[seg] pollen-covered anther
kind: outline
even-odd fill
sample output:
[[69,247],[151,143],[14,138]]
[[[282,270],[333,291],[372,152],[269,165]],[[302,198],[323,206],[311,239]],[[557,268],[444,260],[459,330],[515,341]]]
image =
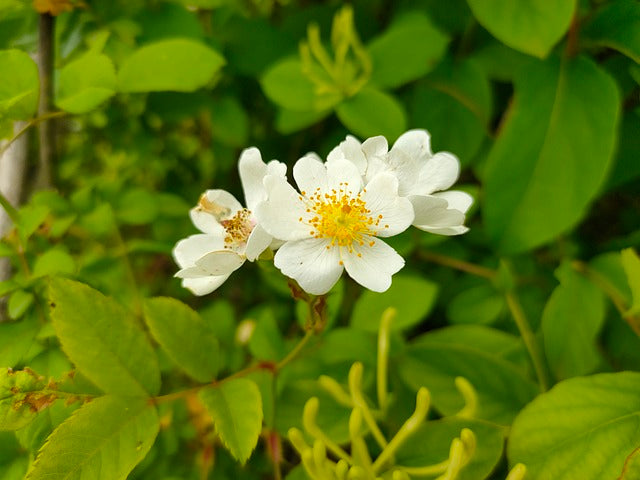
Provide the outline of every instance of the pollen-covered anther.
[[224,239],[225,244],[225,248],[231,248],[232,245],[245,244],[255,225],[251,218],[251,213],[247,208],[239,210],[232,218],[220,222],[226,231],[226,235]]
[[[345,182],[340,184],[338,190],[334,189],[329,193],[322,193],[318,191],[308,198],[308,212],[314,214],[304,222],[313,228],[311,235],[316,238],[325,238],[331,240],[328,249],[334,246],[346,247],[349,252],[354,252],[354,243],[359,246],[373,246],[370,237],[375,237],[377,233],[374,229],[379,226],[382,215],[373,217],[364,200],[358,194],[354,196],[345,188],[349,185]],[[300,217],[299,221],[304,221]]]

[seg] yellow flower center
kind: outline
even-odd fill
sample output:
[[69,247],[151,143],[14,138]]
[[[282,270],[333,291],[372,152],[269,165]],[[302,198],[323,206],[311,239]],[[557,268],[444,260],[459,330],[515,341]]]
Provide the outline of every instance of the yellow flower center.
[[[307,224],[311,227],[310,234],[315,238],[326,238],[331,240],[330,244],[325,248],[329,249],[334,246],[345,247],[350,253],[354,251],[354,244],[361,246],[373,246],[375,242],[368,237],[375,237],[378,232],[372,228],[379,226],[382,219],[382,215],[374,217],[359,193],[354,196],[347,188],[347,183],[341,183],[338,190],[333,189],[330,193],[321,193],[319,187],[311,196],[306,196],[306,192],[301,192],[300,200],[306,200],[308,213],[312,214],[311,218],[306,220],[300,217],[299,221]],[[388,224],[383,226],[388,229]]]
[[252,212],[245,208],[244,209],[237,211],[235,215],[229,219],[220,221],[220,224],[224,227],[226,234],[224,241],[225,243],[225,248],[230,248],[234,245],[242,244],[246,242],[254,227],[254,223],[251,219],[251,213]]

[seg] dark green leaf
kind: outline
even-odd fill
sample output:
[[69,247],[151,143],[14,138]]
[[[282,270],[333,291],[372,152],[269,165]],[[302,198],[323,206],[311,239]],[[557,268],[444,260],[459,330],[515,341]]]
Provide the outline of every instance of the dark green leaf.
[[398,311],[390,326],[394,330],[404,329],[416,325],[428,315],[434,305],[438,292],[438,288],[436,284],[425,279],[415,276],[401,274],[394,277],[390,288],[384,294],[365,290],[356,302],[351,320],[351,326],[373,332],[378,332],[382,314],[387,308],[392,307]]
[[281,359],[286,355],[287,349],[272,309],[265,308],[257,311],[255,315],[250,315],[249,318],[255,319],[256,325],[249,341],[249,350],[256,359],[263,360],[277,361]]
[[338,117],[343,124],[355,134],[364,137],[383,135],[391,142],[401,135],[406,129],[407,122],[404,107],[392,96],[380,90],[370,87],[366,87],[355,95],[339,104],[336,110]]
[[596,338],[605,320],[605,298],[599,288],[579,274],[567,263],[563,263],[555,273],[560,282],[547,302],[542,319],[542,329],[547,360],[557,379],[561,379],[592,373],[602,360],[596,345]]
[[431,134],[432,147],[434,151],[446,150],[453,153],[460,158],[463,164],[467,164],[477,152],[486,136],[491,110],[491,91],[485,72],[473,61],[454,62],[446,60],[414,90],[413,98],[409,105],[412,122],[417,126],[426,128]]
[[593,19],[580,31],[581,35],[586,43],[603,46],[615,49],[633,59],[636,63],[640,63],[640,4],[634,0],[617,0],[604,5],[598,12]]
[[551,59],[544,63],[538,61],[523,71],[516,84],[515,101],[507,121],[490,154],[486,169],[484,213],[488,234],[498,249],[506,253],[525,251],[546,242],[575,225],[581,218],[586,208],[601,186],[613,155],[619,109],[619,98],[614,81],[588,58],[578,57],[570,60]]
[[398,362],[398,368],[402,378],[414,391],[423,386],[431,391],[434,407],[445,415],[452,415],[458,412],[464,405],[462,397],[454,385],[455,378],[459,376],[465,377],[476,390],[478,398],[478,409],[475,417],[508,426],[518,413],[538,392],[537,386],[512,364],[490,353],[479,350],[472,345],[457,345],[448,343],[422,342],[410,347],[407,352]]
[[527,478],[534,480],[552,479],[557,480],[597,480],[618,478],[622,471],[625,460],[640,444],[637,433],[638,419],[640,415],[640,374],[634,371],[574,378],[560,383],[537,398],[523,410],[513,424],[508,446],[510,464],[523,463],[527,466]]
[[196,312],[184,304],[175,299],[162,297],[145,300],[144,310],[146,322],[153,336],[175,363],[194,379],[203,383],[211,381],[217,376],[219,360],[219,351],[218,342],[215,336]]
[[131,396],[135,395],[144,396],[157,394],[160,387],[160,378],[156,357],[148,340],[136,323],[135,317],[113,300],[86,285],[68,279],[54,278],[50,284],[51,318],[63,350],[80,371],[105,392]]
[[395,88],[424,75],[434,67],[445,52],[449,38],[435,27],[427,17],[416,11],[395,21],[382,35],[374,39],[367,47],[373,64],[372,83],[381,88]]
[[543,58],[547,56],[551,49],[562,37],[568,29],[575,10],[576,0],[529,0],[513,2],[512,0],[467,0],[470,7],[478,22],[498,39],[507,45],[523,52]]
[[503,297],[497,292],[495,288],[489,285],[480,285],[460,292],[450,303],[447,308],[447,313],[452,323],[465,324],[491,324],[496,321],[505,308],[505,302]]
[[213,104],[211,112],[212,130],[212,135],[222,143],[234,147],[242,147],[246,146],[249,129],[249,121],[248,116],[240,103],[234,97],[228,96],[218,100]]

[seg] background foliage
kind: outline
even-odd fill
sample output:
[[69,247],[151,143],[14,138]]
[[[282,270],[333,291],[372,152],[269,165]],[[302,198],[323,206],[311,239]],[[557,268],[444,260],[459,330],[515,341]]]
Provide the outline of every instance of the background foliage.
[[[380,405],[378,422],[386,436],[398,431],[414,410],[416,393],[423,386],[432,394],[430,419],[396,455],[399,466],[446,461],[452,441],[466,427],[478,438],[475,454],[458,479],[503,479],[514,464],[525,463],[528,479],[637,479],[637,419],[640,409],[640,261],[633,249],[640,245],[640,3],[634,0],[425,0],[329,2],[295,0],[53,1],[0,0],[0,137],[13,142],[15,121],[26,121],[30,159],[42,148],[31,129],[51,116],[55,133],[53,188],[41,189],[29,182],[24,205],[16,211],[2,198],[14,225],[0,243],[0,255],[10,259],[14,274],[0,283],[7,318],[0,326],[0,479],[81,478],[110,479],[307,478],[285,434],[292,426],[303,430],[303,406],[313,395],[321,399],[317,422],[339,445],[354,439],[348,428],[350,410],[319,377],[325,375],[346,386],[353,362],[364,366],[363,391],[375,399],[378,333],[387,307],[398,310],[389,332],[389,405]],[[453,151],[464,165],[460,182],[477,200],[467,220],[471,232],[461,237],[442,237],[409,230],[390,242],[408,261],[387,292],[374,295],[345,278],[330,292],[320,331],[302,337],[313,315],[303,297],[294,302],[286,282],[267,260],[247,265],[212,295],[197,299],[179,286],[170,252],[177,240],[195,232],[186,213],[208,187],[241,193],[235,165],[241,149],[253,145],[290,166],[308,150],[325,156],[348,132],[362,138],[382,134],[391,142],[408,128],[425,128],[431,133],[433,151]],[[38,23],[55,14],[53,107],[37,114],[43,76],[30,56],[37,52]],[[461,376],[470,383],[478,402],[472,412],[460,413],[469,403],[456,381]],[[294,360],[287,357],[301,337],[306,344]],[[26,178],[34,178],[38,162],[30,161]],[[367,437],[372,452],[383,450]]]

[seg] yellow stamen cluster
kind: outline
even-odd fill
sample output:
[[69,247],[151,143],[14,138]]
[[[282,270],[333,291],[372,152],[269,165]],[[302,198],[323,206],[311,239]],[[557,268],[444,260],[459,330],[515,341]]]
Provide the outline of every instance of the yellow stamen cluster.
[[224,240],[225,244],[225,248],[232,248],[233,245],[241,244],[246,242],[253,229],[254,225],[251,219],[251,212],[245,208],[238,211],[234,216],[229,219],[220,221],[221,225],[225,228],[226,236]]
[[[383,215],[374,217],[359,193],[354,195],[349,191],[347,183],[340,183],[338,190],[332,189],[331,193],[322,193],[318,187],[310,196],[303,191],[300,199],[307,203],[307,213],[312,214],[311,218],[304,219],[300,216],[299,221],[307,224],[311,227],[310,234],[315,238],[326,238],[332,240],[327,249],[334,246],[345,247],[351,254],[354,250],[354,244],[361,246],[372,246],[376,243],[368,237],[375,237]],[[388,229],[388,224],[383,226]]]

